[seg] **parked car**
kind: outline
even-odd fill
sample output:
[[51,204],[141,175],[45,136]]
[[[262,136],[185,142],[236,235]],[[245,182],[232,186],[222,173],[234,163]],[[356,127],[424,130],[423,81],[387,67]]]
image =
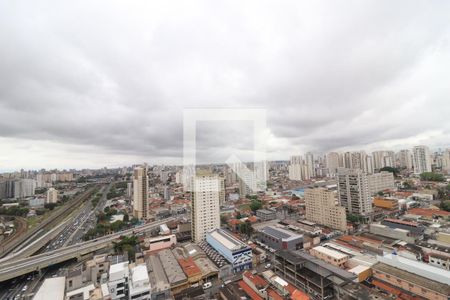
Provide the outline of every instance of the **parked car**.
[[211,282],[207,282],[203,284],[203,289],[207,289],[211,287],[212,285],[212,283]]

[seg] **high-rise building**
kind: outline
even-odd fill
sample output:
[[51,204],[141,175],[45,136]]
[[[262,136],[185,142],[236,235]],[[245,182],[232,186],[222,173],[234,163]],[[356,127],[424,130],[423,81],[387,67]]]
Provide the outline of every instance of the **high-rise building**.
[[424,172],[430,172],[432,171],[431,164],[431,157],[429,148],[426,146],[421,145],[419,146],[415,146],[413,149],[413,161],[414,173],[416,174],[420,174]]
[[346,168],[351,168],[352,165],[351,160],[351,152],[345,152],[343,155],[343,167]]
[[365,165],[363,169],[363,171],[367,173],[367,174],[371,174],[374,173],[373,157],[369,155],[366,155],[365,160]]
[[346,210],[344,207],[336,205],[336,201],[334,193],[323,188],[315,188],[313,189],[305,189],[305,196],[306,219],[313,222],[339,230],[345,232],[347,228],[346,214]]
[[35,190],[37,183],[34,179],[20,179],[15,181],[14,182],[14,198],[22,198],[32,196],[35,194]]
[[328,171],[328,173],[330,177],[334,177],[337,172],[337,170],[339,167],[339,154],[335,152],[331,152],[326,155],[326,163]]
[[301,156],[291,156],[290,161],[290,163],[288,167],[289,177],[290,180],[302,180],[302,171],[303,161]]
[[314,177],[316,176],[315,171],[315,165],[313,153],[309,152],[307,152],[305,156],[305,163],[307,167],[307,171],[309,175],[309,177]]
[[131,198],[133,194],[133,186],[132,182],[128,182],[127,185],[127,196]]
[[361,215],[366,215],[372,212],[371,199],[369,192],[369,189],[367,175],[362,170],[339,168],[337,177],[339,204],[346,208],[347,213]]
[[306,165],[302,158],[302,156],[292,156],[290,162],[288,169],[289,173],[289,179],[292,180],[309,180],[311,177],[310,170],[310,166]]
[[405,168],[409,170],[410,170],[413,168],[412,157],[411,151],[407,149],[403,149],[405,150],[400,150],[398,154],[399,165],[401,168]]
[[394,166],[395,158],[395,153],[392,151],[374,151],[376,152],[372,152],[374,167],[375,171],[385,167],[392,167]]
[[199,242],[205,239],[207,232],[220,227],[220,199],[223,187],[221,183],[223,181],[217,174],[208,174],[200,174],[193,178],[193,186],[191,210],[191,230],[192,240],[195,242]]
[[381,171],[381,172],[373,174],[367,175],[368,181],[369,190],[369,194],[372,196],[381,191],[386,190],[391,190],[395,189],[395,186],[393,173],[385,171]]
[[57,203],[58,199],[58,191],[54,188],[49,188],[47,191],[47,196],[46,203]]
[[442,168],[444,172],[450,173],[450,149],[446,149],[443,154],[442,161]]
[[145,164],[143,167],[139,166],[134,168],[133,177],[133,216],[139,219],[147,219],[149,207],[148,206],[148,180],[147,167]]
[[350,153],[350,168],[357,169],[363,169],[363,164],[361,154],[361,152],[354,152]]

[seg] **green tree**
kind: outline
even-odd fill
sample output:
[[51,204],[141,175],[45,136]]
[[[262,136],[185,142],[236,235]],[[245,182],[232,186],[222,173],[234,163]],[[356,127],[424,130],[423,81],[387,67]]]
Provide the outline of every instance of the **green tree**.
[[442,201],[440,205],[440,208],[446,211],[450,211],[450,200],[445,200],[447,201]]
[[252,227],[250,222],[244,222],[239,225],[239,232],[243,234],[245,234],[250,237],[253,232],[253,227]]
[[434,181],[441,182],[445,181],[445,177],[441,174],[432,172],[425,172],[420,174],[420,179],[424,181]]
[[262,202],[258,200],[252,200],[250,205],[250,209],[253,211],[255,211],[261,208],[262,208]]
[[347,216],[347,220],[353,223],[359,223],[361,221],[361,217],[357,215],[352,214],[348,214]]
[[49,209],[47,210],[52,210],[58,205],[55,203],[46,203],[45,205],[44,203],[44,208]]
[[399,170],[397,168],[391,167],[384,167],[379,170],[381,171],[385,171],[393,173],[394,176],[397,177],[399,173]]

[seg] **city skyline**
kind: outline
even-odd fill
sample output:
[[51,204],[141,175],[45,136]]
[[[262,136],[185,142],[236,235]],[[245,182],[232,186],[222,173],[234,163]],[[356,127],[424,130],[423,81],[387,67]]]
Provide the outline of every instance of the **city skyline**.
[[[160,2],[148,3],[95,5],[42,3],[24,6],[19,3],[7,2],[1,4],[0,33],[3,81],[0,87],[0,170],[39,168],[95,168],[148,161],[180,164],[182,155],[182,114],[184,108],[263,108],[267,110],[267,153],[270,160],[286,159],[292,154],[309,151],[325,153],[332,150],[362,149],[369,150],[410,148],[424,143],[432,149],[449,147],[450,131],[448,97],[450,93],[446,78],[450,75],[448,3],[436,5],[372,2],[364,3],[290,3],[275,7],[257,2],[220,4],[220,8],[203,2],[179,3],[176,12]],[[205,150],[201,154],[215,153],[220,157],[232,145],[245,154],[246,138],[235,144],[235,136],[245,136],[244,127],[225,124],[225,130],[215,131],[207,128],[199,136]],[[391,13],[402,10],[401,15]]]

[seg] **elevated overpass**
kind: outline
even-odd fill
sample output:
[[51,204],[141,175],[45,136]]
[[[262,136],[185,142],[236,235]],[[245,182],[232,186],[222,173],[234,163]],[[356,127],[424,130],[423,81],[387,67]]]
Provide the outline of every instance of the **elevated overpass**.
[[0,260],[0,282],[33,272],[38,271],[51,265],[63,262],[71,259],[78,258],[89,253],[111,246],[113,241],[116,240],[122,236],[129,236],[145,232],[153,229],[167,222],[169,222],[176,219],[172,217],[163,220],[150,223],[134,228],[111,234],[94,240],[81,243],[33,256],[25,258],[13,259],[6,257]]

